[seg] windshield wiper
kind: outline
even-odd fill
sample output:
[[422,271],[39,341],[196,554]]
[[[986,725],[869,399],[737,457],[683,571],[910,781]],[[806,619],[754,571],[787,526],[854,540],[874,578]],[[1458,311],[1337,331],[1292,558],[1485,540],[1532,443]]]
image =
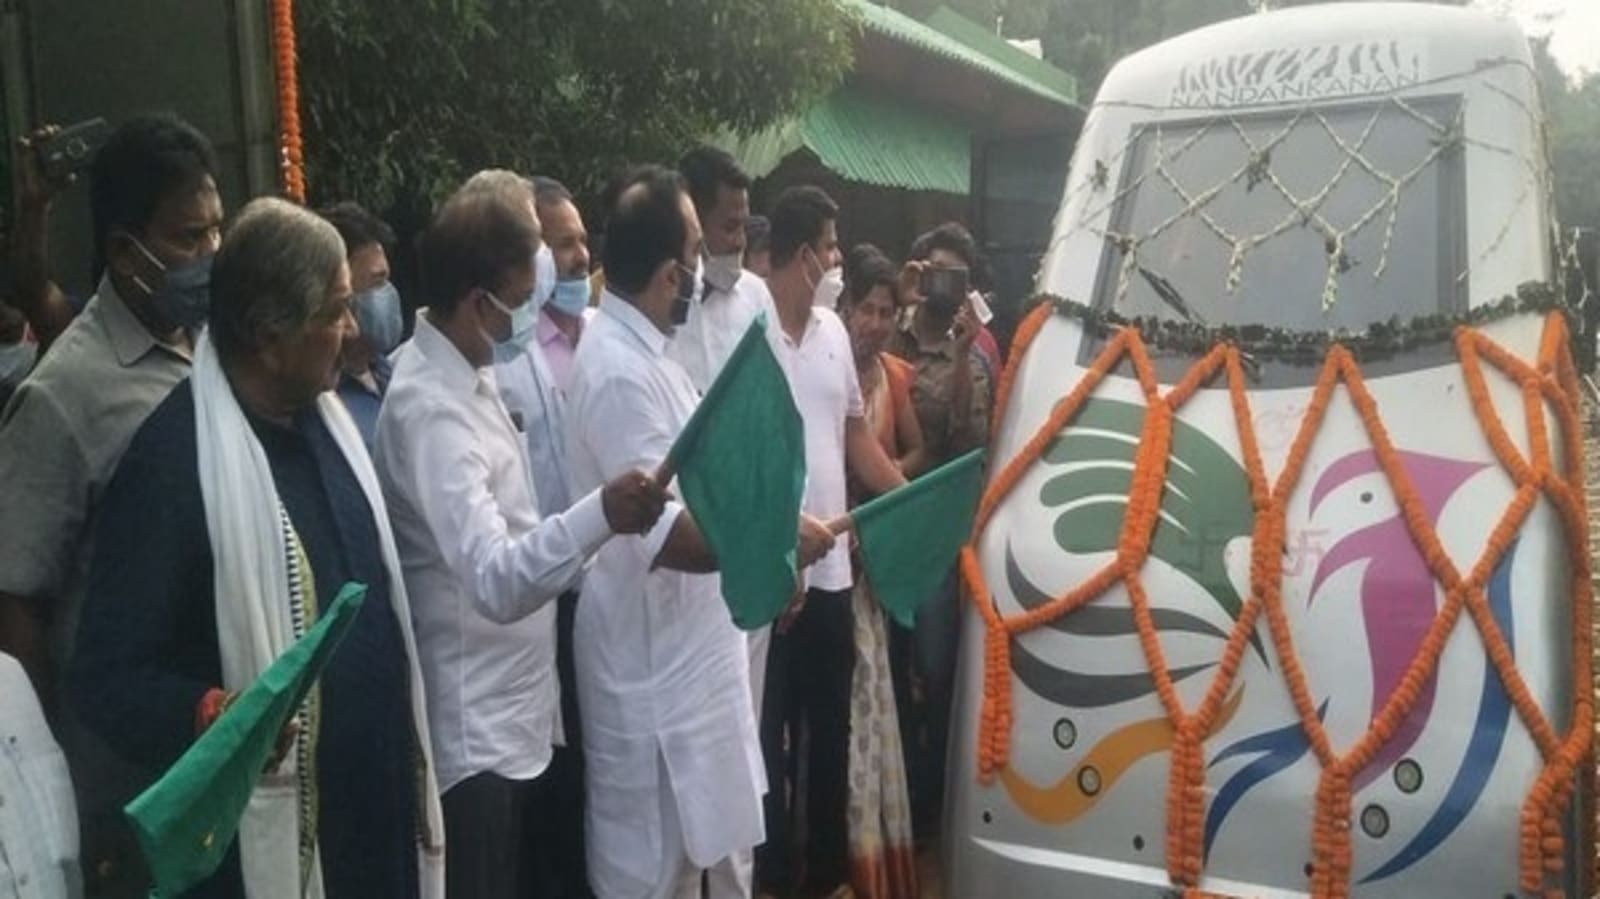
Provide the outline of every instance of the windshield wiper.
[[1171,308],[1180,314],[1187,322],[1204,326],[1206,322],[1198,313],[1194,312],[1178,290],[1169,279],[1152,271],[1143,265],[1138,265],[1137,270],[1161,300]]

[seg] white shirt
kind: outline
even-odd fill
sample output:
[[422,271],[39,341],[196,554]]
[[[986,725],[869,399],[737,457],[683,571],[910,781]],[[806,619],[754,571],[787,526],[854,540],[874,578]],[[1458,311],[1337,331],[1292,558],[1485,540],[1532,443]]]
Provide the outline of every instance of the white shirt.
[[12,657],[0,652],[0,895],[12,899],[58,899],[82,895],[79,871],[79,833],[73,789],[64,755],[52,736],[35,693],[21,665]]
[[[661,805],[664,791],[674,800],[689,861],[702,869],[765,840],[760,801],[766,785],[750,690],[746,642],[721,598],[718,576],[681,573],[652,565],[683,507],[672,502],[649,534],[616,538],[601,548],[585,581],[575,626],[576,673],[583,712],[590,874],[597,895],[645,895],[654,884],[663,852]],[[654,471],[693,412],[699,397],[683,368],[663,355],[667,339],[640,311],[608,290],[578,349],[569,406],[574,484],[585,490],[629,469]]]
[[[825,522],[848,512],[845,447],[847,418],[862,418],[864,406],[849,335],[836,312],[814,306],[799,344],[790,337],[776,317],[770,320],[767,335],[774,354],[785,371],[797,407],[805,424],[806,483],[802,511]],[[830,552],[805,571],[807,587],[837,592],[850,589],[853,583],[847,540],[839,540]]]
[[677,328],[667,344],[666,355],[685,369],[697,391],[704,394],[729,358],[751,323],[764,312],[770,323],[776,319],[774,303],[766,284],[759,276],[747,270],[743,270],[731,290],[726,292],[708,288],[704,296],[690,304],[687,321]]
[[597,490],[582,498],[567,513],[541,518],[522,440],[498,396],[492,369],[477,369],[420,313],[414,339],[401,349],[377,425],[374,456],[388,505],[411,603],[441,792],[473,774],[491,771],[509,779],[528,780],[538,776],[549,763],[552,742],[559,737],[558,685],[555,667],[555,598],[576,583],[586,559],[611,535]]

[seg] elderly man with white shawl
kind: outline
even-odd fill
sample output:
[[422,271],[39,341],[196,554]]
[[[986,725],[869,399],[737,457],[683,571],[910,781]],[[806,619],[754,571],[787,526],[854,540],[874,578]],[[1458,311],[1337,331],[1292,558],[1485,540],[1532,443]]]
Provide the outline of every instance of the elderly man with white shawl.
[[443,897],[443,835],[419,669],[404,584],[379,484],[356,427],[334,393],[340,348],[356,334],[345,248],[331,224],[287,202],[263,198],[246,207],[224,240],[212,269],[212,325],[196,346],[193,373],[141,426],[106,493],[72,675],[73,694],[84,716],[120,752],[149,764],[167,766],[215,719],[231,696],[244,688],[308,627],[346,581],[370,588],[357,620],[296,720],[292,744],[253,793],[235,844],[220,871],[191,896]]

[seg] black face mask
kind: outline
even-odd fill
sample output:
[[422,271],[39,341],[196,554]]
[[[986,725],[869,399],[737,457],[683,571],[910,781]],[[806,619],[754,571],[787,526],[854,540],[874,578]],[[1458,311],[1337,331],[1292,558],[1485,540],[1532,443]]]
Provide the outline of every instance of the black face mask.
[[676,326],[684,324],[687,320],[691,302],[694,296],[698,278],[695,271],[681,263],[676,263],[680,279],[671,310],[671,323]]

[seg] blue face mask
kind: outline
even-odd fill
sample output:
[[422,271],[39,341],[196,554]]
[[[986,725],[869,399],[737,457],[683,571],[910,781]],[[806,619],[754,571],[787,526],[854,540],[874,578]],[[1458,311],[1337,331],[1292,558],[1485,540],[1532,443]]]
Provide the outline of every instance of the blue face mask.
[[162,321],[171,326],[192,329],[200,327],[208,319],[210,295],[209,290],[213,255],[198,257],[177,265],[165,264],[136,238],[129,234],[130,240],[162,275],[159,287],[153,287],[136,274],[132,278],[133,282],[146,292],[153,310]]
[[547,301],[552,309],[572,317],[579,317],[587,307],[591,296],[591,289],[588,278],[580,277],[557,281],[554,286],[554,291]]
[[506,336],[502,338],[490,335],[493,341],[495,362],[502,363],[516,359],[527,349],[535,334],[537,322],[537,306],[532,295],[516,308],[508,308],[492,292],[485,290],[485,294],[493,305],[510,318],[511,326]]
[[351,305],[361,333],[375,352],[381,355],[388,355],[399,345],[403,332],[403,315],[400,295],[392,283],[386,281],[380,285],[356,296]]

